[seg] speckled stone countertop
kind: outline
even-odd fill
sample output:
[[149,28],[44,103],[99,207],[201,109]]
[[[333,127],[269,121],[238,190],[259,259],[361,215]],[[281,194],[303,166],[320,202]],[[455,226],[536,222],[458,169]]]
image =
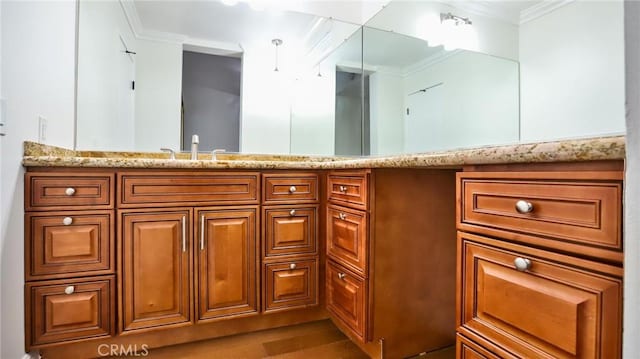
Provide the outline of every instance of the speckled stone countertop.
[[164,153],[77,151],[30,142],[24,142],[23,167],[74,167],[147,168],[234,169],[337,169],[360,168],[417,168],[440,167],[460,167],[466,165],[521,163],[570,162],[625,159],[625,136],[615,136],[584,139],[484,147],[468,149],[374,157],[335,157],[279,155],[233,154],[218,154],[218,160],[210,161],[211,154],[201,154],[199,160],[189,160],[186,153],[177,154],[178,160],[170,160],[168,154]]

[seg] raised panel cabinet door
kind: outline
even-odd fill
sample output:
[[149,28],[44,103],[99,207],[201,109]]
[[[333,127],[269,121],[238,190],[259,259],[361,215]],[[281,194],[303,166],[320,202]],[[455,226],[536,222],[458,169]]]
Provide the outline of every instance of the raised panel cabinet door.
[[68,277],[82,275],[110,274],[114,272],[115,268],[113,232],[111,228],[113,224],[112,211],[94,211],[92,212],[65,212],[29,213],[25,215],[26,232],[25,251],[27,255],[26,266],[26,280]]
[[463,233],[461,247],[461,279],[459,291],[461,308],[459,329],[463,334],[467,331],[494,343],[519,357],[588,358],[619,358],[621,354],[621,280],[577,269],[547,260],[552,254],[539,258],[526,252],[518,253],[481,244],[466,240]]
[[263,210],[264,236],[263,235],[264,249],[263,253],[265,257],[274,257],[288,255],[316,254],[317,250],[317,220],[318,206],[288,206],[284,207],[268,207]]
[[122,242],[121,254],[122,258],[122,311],[123,331],[127,331],[162,326],[183,326],[191,322],[190,276],[190,224],[191,212],[188,208],[174,211],[160,212],[121,212]]
[[296,260],[274,263],[268,263],[264,265],[264,279],[263,284],[264,290],[263,299],[265,312],[310,306],[318,304],[317,287],[318,278],[317,269],[318,265],[316,259],[309,259],[307,260]]
[[326,296],[327,308],[334,318],[340,321],[348,327],[354,335],[364,342],[366,338],[366,326],[367,310],[366,303],[367,286],[365,281],[357,276],[332,262],[328,262],[326,273]]
[[113,276],[103,276],[78,279],[30,283],[26,283],[27,306],[26,310],[27,348],[40,346],[59,342],[100,337],[108,337],[115,333],[114,323],[115,317],[115,280]]
[[367,214],[362,211],[355,210],[334,206],[329,206],[327,212],[327,252],[328,256],[346,266],[357,273],[363,276],[367,277],[368,251],[368,237]]
[[198,227],[198,239],[196,251],[198,279],[197,286],[198,300],[197,320],[208,320],[233,316],[258,314],[258,262],[257,220],[258,206],[238,208],[213,208],[201,209],[196,212]]
[[[456,337],[456,355],[457,359],[499,359],[500,357],[473,342],[458,334]],[[514,358],[509,356],[508,359]]]

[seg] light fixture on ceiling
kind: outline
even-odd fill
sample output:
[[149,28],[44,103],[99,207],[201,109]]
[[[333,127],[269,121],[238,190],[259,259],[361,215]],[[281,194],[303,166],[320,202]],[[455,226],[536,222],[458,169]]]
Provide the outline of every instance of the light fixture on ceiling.
[[319,63],[318,66],[318,70],[317,77],[322,77],[321,70],[321,63]]
[[448,26],[472,25],[472,21],[468,18],[461,17],[453,14],[449,12],[450,13],[441,13],[440,16],[441,23]]
[[271,40],[272,43],[275,47],[275,66],[274,71],[277,72],[279,71],[278,64],[278,47],[283,44],[283,40],[279,39],[276,38]]

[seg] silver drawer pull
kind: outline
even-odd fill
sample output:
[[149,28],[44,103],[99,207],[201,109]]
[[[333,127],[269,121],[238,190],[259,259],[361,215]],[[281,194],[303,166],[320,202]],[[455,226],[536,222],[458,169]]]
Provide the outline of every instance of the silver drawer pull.
[[346,276],[346,274],[342,273],[338,273],[338,278],[342,280],[344,280]]
[[343,213],[339,213],[339,219],[344,220],[346,219],[346,215]]
[[291,193],[295,193],[297,190],[296,186],[292,186],[289,188],[289,192]]
[[71,225],[73,223],[73,219],[70,217],[65,217],[62,222],[66,226]]
[[343,185],[339,186],[339,191],[345,193],[347,192],[347,187],[345,186],[341,186]]
[[296,211],[297,210],[293,209],[289,212],[290,216],[294,216],[296,215]]
[[292,270],[296,269],[297,267],[298,266],[294,263],[292,263],[289,265],[289,269]]
[[518,200],[515,205],[515,207],[516,211],[522,214],[530,213],[533,212],[533,207],[532,203],[522,200]]
[[69,295],[74,293],[75,289],[75,287],[73,286],[67,286],[65,289],[65,294]]
[[72,196],[74,195],[76,191],[75,188],[70,187],[65,189],[65,194],[68,196]]
[[517,257],[514,261],[514,263],[516,270],[523,272],[529,270],[531,267],[532,262],[528,259],[520,257]]

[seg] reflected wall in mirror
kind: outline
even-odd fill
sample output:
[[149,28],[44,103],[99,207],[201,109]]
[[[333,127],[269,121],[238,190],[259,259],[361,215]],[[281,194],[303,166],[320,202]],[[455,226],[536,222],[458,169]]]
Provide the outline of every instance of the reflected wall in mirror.
[[[232,7],[216,1],[79,1],[79,16],[76,148],[81,149],[158,151],[160,147],[189,150],[193,133],[200,135],[202,151],[223,148],[230,151],[260,153],[298,153],[335,154],[336,69],[339,63],[346,63],[353,73],[360,72],[361,36],[360,26],[323,17],[279,9],[253,9],[249,3],[241,1]],[[350,57],[343,62],[340,54]],[[352,141],[362,141],[360,135]]]
[[[389,153],[403,149],[407,151],[439,149],[508,143],[517,140],[518,119],[521,142],[530,142],[605,135],[624,134],[624,55],[623,2],[619,0],[605,1],[424,1],[395,0],[389,4],[367,23],[367,27],[393,32],[386,35],[365,29],[364,62],[378,67],[374,60],[385,47],[377,38],[386,38],[386,49],[409,48],[414,52],[392,63],[392,72],[403,66],[418,48],[432,49],[432,65],[406,77],[403,83],[382,73],[378,76],[389,84],[382,87],[372,85],[372,90],[382,93],[371,102],[380,107],[378,116],[372,107],[372,152]],[[400,146],[402,133],[394,126],[382,124],[383,133],[394,132],[393,139],[376,133],[378,118],[386,119],[387,123],[406,121],[405,146]],[[416,127],[411,114],[397,114],[403,96],[411,112],[413,107],[425,115]],[[449,14],[469,20],[469,24],[442,21]],[[423,46],[403,38],[399,34],[424,41]],[[409,93],[429,88],[424,92],[406,98]],[[391,121],[387,112],[394,108],[396,113]],[[508,87],[514,90],[510,95],[507,91]]]

